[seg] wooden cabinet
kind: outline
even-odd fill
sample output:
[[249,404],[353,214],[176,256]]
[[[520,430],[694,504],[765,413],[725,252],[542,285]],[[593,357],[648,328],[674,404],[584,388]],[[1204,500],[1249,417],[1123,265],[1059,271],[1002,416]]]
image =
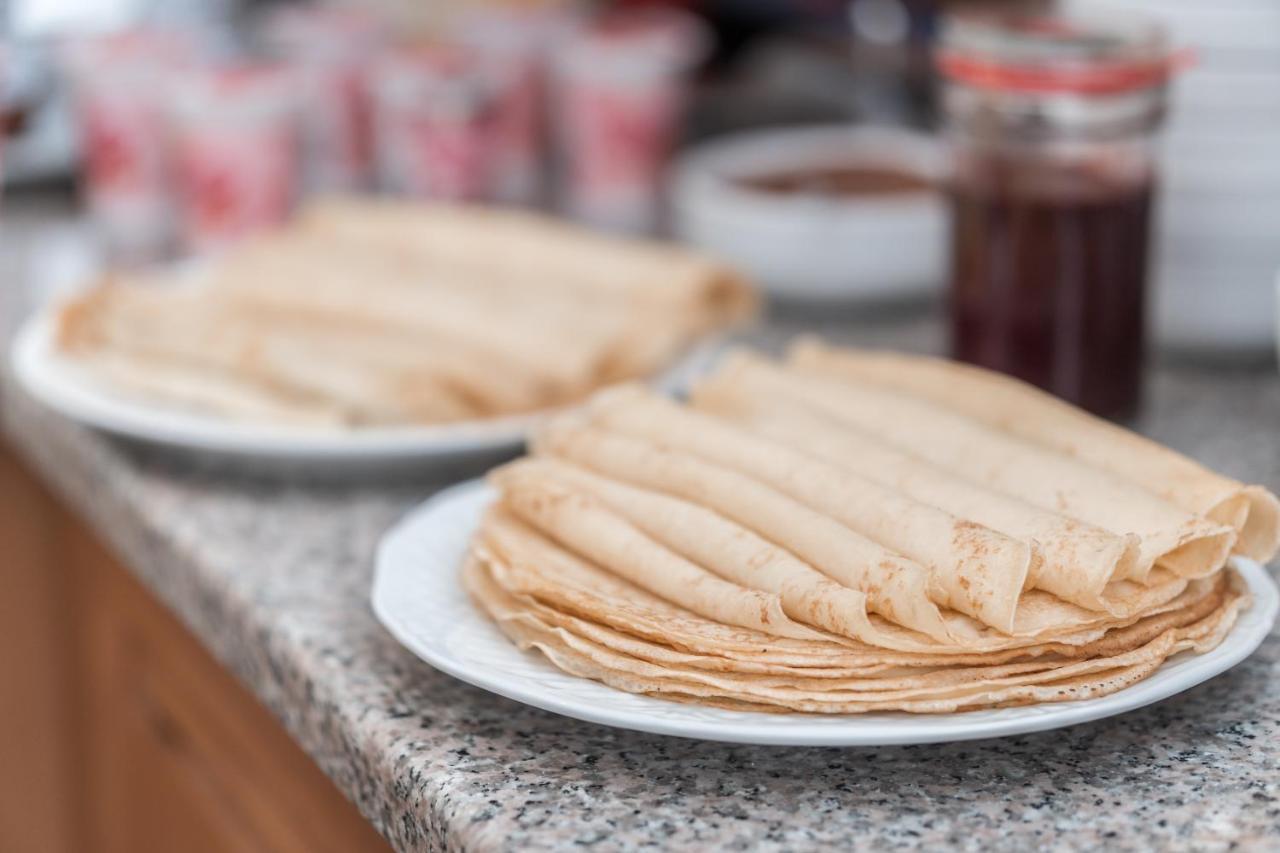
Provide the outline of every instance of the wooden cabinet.
[[0,659],[0,851],[74,851],[386,851],[388,846],[270,715],[78,522],[63,511],[5,450],[0,447],[0,585],[0,625],[4,625]]
[[47,494],[33,483],[0,443],[0,732],[0,851],[65,851],[79,848],[75,831],[79,793],[74,664],[74,619],[71,613],[69,571],[59,557],[59,513]]

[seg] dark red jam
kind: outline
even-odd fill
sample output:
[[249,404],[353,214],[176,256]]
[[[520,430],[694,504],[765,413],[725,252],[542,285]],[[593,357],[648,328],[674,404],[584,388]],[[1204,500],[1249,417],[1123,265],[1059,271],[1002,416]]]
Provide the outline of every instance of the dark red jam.
[[903,172],[854,166],[832,166],[834,167],[803,169],[748,177],[740,179],[741,184],[753,190],[781,194],[808,194],[830,196],[880,196],[922,192],[932,189],[932,184],[924,178]]
[[953,354],[956,358],[1019,377],[1099,415],[1121,419],[1134,415],[1139,401],[1144,344],[1144,301],[1152,188],[1150,177],[1120,181],[1084,171],[1039,170],[989,163],[983,169],[958,177],[950,192],[953,215],[951,306]]

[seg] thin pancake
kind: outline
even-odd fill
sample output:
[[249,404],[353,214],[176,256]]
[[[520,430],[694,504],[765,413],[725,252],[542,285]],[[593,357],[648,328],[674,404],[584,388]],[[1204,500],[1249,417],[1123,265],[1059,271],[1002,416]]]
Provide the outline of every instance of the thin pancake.
[[956,515],[1039,545],[1043,561],[1030,584],[1084,607],[1119,614],[1126,603],[1115,596],[1114,579],[1132,576],[1139,541],[1134,535],[1119,535],[1082,521],[983,487],[879,440],[861,430],[802,408],[779,408],[728,386],[696,387],[693,398],[699,408],[725,418],[764,437],[796,448],[835,467],[857,472]]
[[931,403],[869,384],[775,367],[740,352],[709,382],[734,384],[809,408],[861,429],[893,445],[980,484],[1056,512],[1067,514],[1121,535],[1132,533],[1139,537],[1141,559],[1135,562],[1133,579],[1143,581],[1157,561],[1184,577],[1202,577],[1221,569],[1236,537],[1233,529],[1188,512],[1115,475],[993,429],[981,423]]
[[1237,552],[1264,563],[1270,561],[1280,548],[1280,499],[1262,486],[1244,484],[1210,470],[1187,457],[1131,431],[1084,412],[1020,380],[975,367],[936,359],[883,352],[836,351],[812,340],[801,343],[792,350],[791,363],[824,374],[847,376],[898,389],[943,405],[1002,430],[1075,457],[1101,469],[1111,471],[1192,512],[1238,529]]

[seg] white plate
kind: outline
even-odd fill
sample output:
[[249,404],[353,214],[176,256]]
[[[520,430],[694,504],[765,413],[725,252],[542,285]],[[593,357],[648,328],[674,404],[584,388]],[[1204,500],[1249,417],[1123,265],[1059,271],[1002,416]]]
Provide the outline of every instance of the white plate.
[[1280,591],[1265,570],[1255,562],[1236,558],[1235,563],[1256,597],[1219,648],[1200,656],[1185,653],[1172,657],[1150,678],[1109,696],[1081,701],[939,715],[885,713],[839,716],[737,712],[684,704],[628,693],[561,672],[536,654],[519,651],[469,600],[459,581],[459,569],[470,538],[494,493],[484,483],[473,481],[446,490],[420,506],[383,537],[378,552],[371,604],[380,621],[404,646],[432,666],[463,681],[526,704],[579,719],[627,729],[709,740],[776,745],[859,746],[942,742],[1012,735],[1068,726],[1126,712],[1177,694],[1230,668],[1252,653],[1268,634],[1280,606]]
[[[57,353],[54,338],[56,308],[50,308],[29,318],[13,341],[12,360],[15,374],[26,391],[44,404],[77,422],[134,440],[171,447],[253,469],[270,468],[325,474],[395,471],[451,463],[486,462],[517,453],[529,428],[548,413],[541,413],[433,426],[347,429],[279,426],[235,421],[183,411],[114,392]],[[656,382],[667,391],[683,388],[716,358],[721,345],[713,340],[699,347]]]

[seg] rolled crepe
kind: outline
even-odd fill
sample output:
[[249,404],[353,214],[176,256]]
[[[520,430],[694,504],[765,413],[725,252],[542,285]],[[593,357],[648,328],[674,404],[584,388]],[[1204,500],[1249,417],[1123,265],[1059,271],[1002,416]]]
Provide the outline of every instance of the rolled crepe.
[[924,400],[891,391],[879,386],[779,368],[741,352],[731,357],[712,383],[738,384],[748,393],[767,395],[813,409],[984,486],[1053,511],[1072,516],[1120,535],[1132,533],[1139,537],[1139,559],[1133,562],[1131,580],[1144,581],[1157,561],[1183,577],[1204,577],[1221,569],[1236,538],[1234,529],[1188,512],[1125,479],[1075,459],[996,430],[980,422]]
[[868,655],[880,655],[884,650],[823,639],[815,640],[787,638],[711,620],[673,603],[565,549],[497,503],[486,512],[471,549],[503,587],[514,594],[529,596],[556,610],[608,626],[619,631],[694,654],[714,655],[729,659],[797,666],[848,666],[865,664]]
[[[376,241],[327,240],[305,230],[295,229],[253,240],[222,257],[216,271],[233,279],[267,287],[277,277],[345,278],[360,282],[360,290],[375,298],[394,297],[405,292],[440,294],[446,298],[465,296],[486,309],[502,314],[535,312],[565,319],[588,315],[592,322],[578,330],[587,341],[605,337],[615,328],[624,328],[637,313],[652,322],[660,319],[657,309],[662,306],[619,299],[618,291],[605,285],[567,289],[557,282],[530,281],[542,271],[525,265],[518,277],[508,279],[485,274],[484,268],[474,270],[443,263],[417,246],[408,251],[395,250]],[[689,330],[689,318],[667,316],[667,325]],[[696,300],[692,291],[687,301]]]
[[187,364],[155,364],[149,359],[128,353],[104,352],[82,366],[85,371],[110,386],[143,400],[175,403],[195,411],[211,413],[235,420],[260,421],[316,427],[338,427],[346,424],[343,412],[323,402],[283,395],[275,389],[268,389],[245,379]]
[[861,430],[801,408],[774,406],[731,385],[705,385],[695,388],[693,396],[697,408],[724,417],[764,437],[794,447],[830,465],[858,473],[953,514],[1039,545],[1044,559],[1030,584],[1086,608],[1119,614],[1132,603],[1121,596],[1122,587],[1108,587],[1115,579],[1132,576],[1132,564],[1138,557],[1138,537],[1120,535],[986,488],[879,441]]
[[892,551],[928,567],[935,581],[935,600],[1007,633],[1012,630],[1018,597],[1041,559],[1032,543],[1019,541],[911,498],[851,472],[838,472],[787,446],[759,438],[723,422],[670,403],[633,385],[598,395],[590,406],[590,418],[612,430],[677,451],[754,479]]
[[[1152,603],[1142,614],[1119,619],[1080,609],[1039,591],[1026,593],[1019,611],[1015,637],[987,629],[962,644],[933,644],[916,651],[894,651],[864,644],[782,638],[708,620],[670,603],[566,551],[497,505],[486,514],[473,546],[474,553],[489,566],[499,584],[514,594],[531,596],[549,607],[690,653],[716,655],[727,659],[799,666],[848,667],[887,662],[913,667],[1004,662],[1025,657],[1053,656],[1074,659],[1133,649],[1170,627],[1186,624],[1218,586],[1216,580],[1193,580],[1183,592],[1166,601]],[[919,636],[873,616],[882,631],[897,631],[902,642]],[[951,613],[953,620],[967,621],[967,617]]]
[[[716,261],[676,247],[597,235],[529,213],[397,202],[322,201],[297,223],[253,239],[193,271],[131,275],[117,287],[101,288],[63,310],[60,349],[82,363],[106,351],[133,361],[119,373],[135,388],[145,383],[153,400],[252,418],[272,410],[212,385],[243,385],[309,399],[336,410],[345,424],[420,424],[544,410],[573,402],[605,383],[657,375],[705,332],[750,318],[756,299],[740,277]],[[160,377],[146,377],[148,355],[170,375],[194,365],[214,379],[189,393]]]
[[547,406],[549,392],[534,375],[485,363],[483,354],[465,345],[453,346],[446,341],[348,317],[312,313],[305,309],[244,311],[228,304],[221,291],[209,292],[216,321],[244,336],[244,349],[251,352],[278,343],[293,350],[305,350],[305,358],[318,367],[336,362],[366,371],[371,383],[387,383],[390,395],[410,394],[417,386],[442,383],[482,414],[503,414],[527,411]]
[[[788,469],[811,491],[817,481],[833,478],[817,468],[847,462],[846,471],[835,475],[867,494],[859,479],[847,479],[856,472],[873,477],[879,471],[886,486],[900,489],[933,512],[935,507],[1024,540],[1028,546],[1047,554],[1043,562],[1035,562],[1026,586],[1043,589],[1086,608],[1121,617],[1141,612],[1181,593],[1188,580],[1162,569],[1150,574],[1145,585],[1118,580],[1136,558],[1137,537],[1117,535],[972,484],[876,442],[855,447],[856,458],[841,458],[849,431],[835,424],[820,433],[783,434],[768,447],[745,440],[734,431],[638,388],[618,388],[599,394],[588,407],[595,420],[623,433],[648,438],[664,446],[694,451],[721,462],[733,461],[736,470],[758,473],[772,484],[785,483]],[[853,511],[853,500],[838,493],[811,505],[834,516]],[[805,417],[804,411],[765,406],[777,417]],[[1013,632],[1034,631],[1035,620],[1015,617]],[[790,448],[806,448],[812,459],[807,464]],[[909,524],[899,521],[892,531],[911,531]],[[1059,614],[1067,623],[1079,617],[1066,612]],[[899,464],[906,477],[889,476]],[[706,398],[701,388],[694,392],[698,399]],[[820,425],[832,423],[810,415]]]
[[503,505],[517,516],[577,552],[651,592],[710,619],[779,636],[806,639],[822,639],[826,635],[794,622],[786,615],[779,596],[728,582],[660,545],[591,496],[560,481],[526,475],[520,468],[507,466],[491,472],[490,477],[503,491]]
[[409,262],[427,263],[432,271],[466,275],[523,289],[532,269],[545,274],[545,286],[578,295],[609,292],[630,304],[656,304],[668,309],[681,305],[699,330],[749,319],[757,308],[756,298],[741,276],[715,259],[686,249],[624,237],[588,233],[554,219],[525,211],[378,200],[329,199],[312,202],[302,211],[297,229],[323,238],[377,246]]
[[[89,362],[104,349],[131,358],[138,378],[150,371],[177,370],[183,365],[210,376],[220,376],[223,385],[257,386],[265,396],[275,389],[283,397],[309,398],[329,403],[348,423],[369,423],[454,420],[474,416],[474,408],[457,394],[446,376],[422,363],[404,362],[392,369],[367,358],[378,351],[369,346],[344,346],[344,335],[316,333],[286,320],[270,324],[232,310],[209,289],[111,286],[88,292],[64,312],[60,335],[65,350],[85,353]],[[209,397],[205,408],[215,408],[216,399]],[[182,394],[190,405],[193,394]],[[222,407],[230,415],[231,402]]]
[[1078,409],[1022,381],[978,368],[936,359],[881,352],[836,351],[809,340],[793,348],[790,362],[804,371],[871,382],[925,398],[994,427],[1080,459],[1096,467],[1120,475],[1184,509],[1233,527],[1239,532],[1236,551],[1265,563],[1273,558],[1280,547],[1280,499],[1261,486],[1247,485],[1219,474],[1158,443]]
[[[594,365],[601,382],[648,376],[673,359],[708,323],[692,305],[633,304],[619,299],[613,289],[598,287],[572,289],[531,283],[528,278],[538,272],[536,267],[523,270],[520,280],[509,282],[473,272],[442,267],[428,256],[415,260],[374,245],[343,241],[321,246],[313,235],[294,233],[263,239],[224,258],[216,274],[222,289],[257,304],[264,289],[275,288],[270,294],[276,308],[287,299],[296,299],[300,308],[311,306],[311,292],[318,282],[330,282],[325,289],[350,290],[352,281],[361,282],[360,294],[366,301],[399,306],[460,303],[482,311],[496,328],[513,327],[531,330],[553,340],[555,348],[577,353],[584,364]],[[307,287],[280,293],[280,282],[307,282]]]
[[[441,300],[447,305],[460,304],[489,313],[500,327],[523,319],[533,333],[547,333],[550,329],[563,330],[578,321],[575,338],[559,342],[561,347],[592,351],[606,347],[632,326],[636,311],[628,312],[616,300],[595,298],[589,293],[577,299],[569,299],[557,289],[531,284],[527,277],[537,272],[526,269],[523,287],[496,287],[490,279],[447,271],[420,270],[396,254],[363,244],[322,245],[313,237],[288,233],[265,238],[229,253],[208,273],[220,290],[252,297],[259,289],[280,287],[283,280],[357,292],[368,301],[408,305],[426,304],[426,299]],[[285,293],[295,293],[306,299],[302,289],[287,289]],[[645,319],[654,320],[649,312],[640,312]],[[677,327],[688,330],[682,323],[673,323]]]
[[947,598],[944,590],[934,583],[927,569],[761,483],[685,454],[678,454],[600,429],[563,423],[538,435],[538,447],[611,477],[700,503],[781,545],[838,582],[865,593],[873,610],[894,622],[933,637],[952,636],[934,601]]
[[503,415],[530,411],[545,407],[549,401],[539,383],[505,370],[494,370],[463,350],[411,335],[397,334],[393,329],[353,328],[348,323],[334,329],[330,324],[299,316],[281,318],[265,312],[246,323],[251,328],[274,327],[276,338],[286,345],[305,350],[308,358],[316,365],[337,361],[364,372],[366,383],[385,387],[391,396],[418,396],[435,385],[441,385],[481,416]]
[[278,276],[266,281],[228,272],[215,271],[212,284],[234,303],[249,309],[343,317],[436,338],[450,346],[468,346],[505,365],[515,365],[520,372],[533,373],[552,385],[560,396],[577,396],[593,386],[603,358],[598,342],[567,334],[565,328],[541,326],[508,313],[491,311],[465,295],[405,286],[395,288],[395,298],[371,299],[363,290],[351,287],[347,276],[331,276],[317,270],[309,276]]
[[[793,619],[851,639],[888,648],[920,649],[928,644],[923,636],[899,643],[894,632],[882,631],[871,623],[867,610],[867,598],[862,592],[840,585],[784,550],[778,548],[756,534],[708,510],[688,502],[614,481],[559,460],[538,457],[510,465],[506,476],[514,474],[578,489],[597,499],[658,542],[695,563],[741,586],[777,594],[787,615]],[[945,632],[941,639],[952,639]]]

